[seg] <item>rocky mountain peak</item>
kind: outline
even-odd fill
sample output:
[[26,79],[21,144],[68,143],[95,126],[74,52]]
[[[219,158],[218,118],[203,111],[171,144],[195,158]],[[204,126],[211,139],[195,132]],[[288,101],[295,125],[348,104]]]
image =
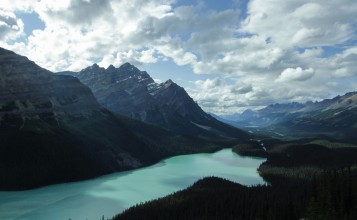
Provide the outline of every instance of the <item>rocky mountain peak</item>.
[[145,84],[154,82],[152,78],[148,75],[146,71],[141,71],[133,65],[129,63],[126,63],[117,68],[113,65],[108,66],[106,69],[95,64],[86,68],[77,73],[70,74],[79,78],[83,81],[84,80],[88,80],[90,75],[95,80],[102,80],[96,75],[101,73],[101,77],[107,81],[113,84],[117,84],[118,82],[122,82],[130,79],[130,82],[147,83]]
[[163,84],[170,85],[174,83],[171,79],[170,79],[168,80]]
[[129,63],[125,63],[119,67],[120,72],[121,71],[128,72],[140,72],[140,70],[133,65]]
[[80,71],[78,74],[84,74],[82,73],[86,74],[90,73],[93,74],[97,73],[101,73],[105,72],[105,69],[101,67],[100,68],[98,64],[93,64],[93,65],[86,68]]
[[105,107],[111,111],[117,113],[152,124],[154,124],[175,132],[184,134],[210,136],[227,136],[234,137],[247,135],[240,131],[230,127],[216,120],[203,111],[186,92],[183,88],[179,86],[170,79],[162,83],[155,83],[154,81],[146,71],[142,71],[130,63],[126,63],[117,68],[111,67],[105,70],[105,74],[79,74],[78,76],[82,83],[86,84],[93,92],[99,102]]
[[97,65],[96,63],[92,65],[91,68],[92,69],[99,69],[100,68],[98,64]]
[[115,65],[110,64],[112,65],[108,66],[109,67],[105,70],[108,72],[113,72],[117,69],[113,66]]

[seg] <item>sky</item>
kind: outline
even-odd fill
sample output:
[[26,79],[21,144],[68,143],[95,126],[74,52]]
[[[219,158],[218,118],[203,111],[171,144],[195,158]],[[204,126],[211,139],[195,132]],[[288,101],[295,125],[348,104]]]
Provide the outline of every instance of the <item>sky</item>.
[[206,111],[221,115],[227,115],[241,112],[248,108],[257,109],[273,103],[280,103],[314,101],[332,97],[357,90],[357,0],[351,0],[207,0],[36,0],[1,0],[0,9],[0,47],[12,50],[28,57],[39,65],[54,72],[67,70],[78,71],[95,63],[105,68],[112,64],[117,67],[124,63],[129,62],[146,71],[158,82],[171,79],[184,88],[197,103]]

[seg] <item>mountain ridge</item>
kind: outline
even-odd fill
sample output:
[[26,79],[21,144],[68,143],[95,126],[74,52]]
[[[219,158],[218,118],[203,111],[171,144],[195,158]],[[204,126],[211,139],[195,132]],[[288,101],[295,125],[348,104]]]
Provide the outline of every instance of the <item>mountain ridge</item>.
[[56,183],[82,180],[114,172],[136,168],[154,163],[163,158],[179,154],[203,152],[208,152],[219,149],[219,146],[200,139],[189,139],[169,132],[160,128],[116,116],[98,103],[89,88],[83,84],[75,77],[57,75],[40,67],[30,60],[11,51],[0,48],[0,190],[17,190],[34,188]]
[[95,64],[78,72],[60,72],[56,74],[70,74],[79,78],[81,82],[88,86],[93,92],[100,104],[107,108],[111,111],[128,117],[159,126],[179,134],[217,138],[249,138],[246,133],[231,126],[223,123],[217,120],[213,117],[202,110],[194,100],[189,96],[185,90],[170,79],[162,83],[156,83],[146,71],[141,71],[130,63],[126,63],[117,68],[112,65],[107,68],[102,68]]
[[314,135],[325,134],[339,139],[343,139],[357,141],[355,136],[353,133],[357,131],[357,91],[353,92],[349,92],[341,96],[339,95],[330,99],[325,99],[321,101],[301,103],[272,104],[260,110],[254,111],[249,109],[235,117],[235,121],[247,126],[256,126],[265,129],[277,131],[289,134],[295,133],[304,134],[310,133]]

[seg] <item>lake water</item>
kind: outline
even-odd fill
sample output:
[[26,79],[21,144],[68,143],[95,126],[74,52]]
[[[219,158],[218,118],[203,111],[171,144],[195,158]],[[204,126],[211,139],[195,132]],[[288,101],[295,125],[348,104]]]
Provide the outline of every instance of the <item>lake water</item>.
[[176,191],[187,187],[199,179],[206,176],[214,176],[221,177],[246,185],[264,183],[257,173],[256,168],[265,160],[256,158],[241,157],[232,152],[231,149],[225,149],[218,152],[210,154],[196,154],[173,157],[162,161],[152,166],[131,171],[117,173],[86,181],[55,185],[33,190],[17,192],[0,192],[0,220],[69,220],[99,220],[103,214],[107,218],[111,217],[129,207],[137,203],[164,196]]

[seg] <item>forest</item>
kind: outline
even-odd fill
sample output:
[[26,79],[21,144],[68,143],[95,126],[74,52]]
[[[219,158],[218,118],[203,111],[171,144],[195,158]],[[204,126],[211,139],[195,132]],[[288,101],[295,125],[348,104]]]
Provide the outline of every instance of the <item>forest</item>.
[[214,177],[208,177],[198,181],[193,186],[163,198],[140,204],[128,209],[114,218],[113,220],[124,220],[145,219],[149,220],[180,219],[203,219],[207,220],[230,219],[252,219],[277,220],[310,219],[323,220],[327,219],[336,220],[344,219],[348,220],[357,219],[357,174],[350,167],[342,169],[325,171],[312,180],[279,181],[271,185],[258,185],[248,187],[222,179]]

